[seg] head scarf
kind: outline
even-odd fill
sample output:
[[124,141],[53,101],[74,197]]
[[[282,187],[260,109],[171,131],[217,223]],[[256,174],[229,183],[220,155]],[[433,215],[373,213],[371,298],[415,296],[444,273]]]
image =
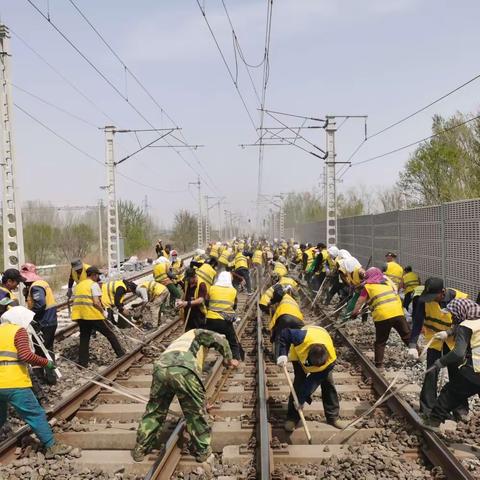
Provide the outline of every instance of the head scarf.
[[372,267],[367,270],[366,270],[364,279],[363,284],[377,284],[382,283],[385,281],[385,277],[381,270],[375,267]]
[[338,256],[342,259],[346,259],[352,257],[352,255],[348,251],[344,249],[340,249],[338,252]]
[[466,320],[473,320],[480,319],[480,306],[471,299],[454,299],[446,305],[446,310],[451,313],[456,323],[460,323]]
[[332,246],[327,249],[327,250],[331,258],[336,258],[338,256],[339,252],[338,248],[336,246]]
[[225,271],[220,273],[215,283],[216,286],[225,287],[232,287],[232,277],[230,272]]
[[348,274],[349,273],[353,273],[356,268],[361,266],[360,262],[354,257],[349,257],[344,260],[344,267]]
[[28,328],[34,317],[35,313],[28,309],[22,306],[15,306],[6,311],[1,317],[2,323],[8,323],[17,325],[26,329]]

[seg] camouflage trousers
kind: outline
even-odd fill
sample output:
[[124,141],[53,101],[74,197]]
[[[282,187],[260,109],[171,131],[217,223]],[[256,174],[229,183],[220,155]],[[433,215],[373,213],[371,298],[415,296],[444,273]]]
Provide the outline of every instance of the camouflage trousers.
[[137,432],[137,446],[141,446],[146,453],[156,445],[157,436],[165,421],[171,403],[176,395],[177,396],[186,421],[186,427],[197,455],[201,455],[210,452],[210,427],[207,422],[207,413],[205,407],[205,392],[203,386],[197,376],[188,369],[180,366],[162,367],[154,364],[153,379],[150,394],[150,398],[143,416],[139,424]]

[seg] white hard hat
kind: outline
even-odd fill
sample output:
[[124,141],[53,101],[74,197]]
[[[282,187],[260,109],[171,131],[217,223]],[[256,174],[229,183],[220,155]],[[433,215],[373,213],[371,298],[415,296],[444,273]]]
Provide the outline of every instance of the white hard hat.
[[351,256],[351,257],[346,258],[343,263],[345,270],[349,273],[353,273],[353,272],[357,267],[361,267],[360,263],[356,258]]

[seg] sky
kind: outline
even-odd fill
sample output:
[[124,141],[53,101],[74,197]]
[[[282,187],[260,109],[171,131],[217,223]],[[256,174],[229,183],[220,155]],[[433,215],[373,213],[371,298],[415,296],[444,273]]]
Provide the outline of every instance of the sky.
[[[117,93],[26,0],[0,0],[0,20],[11,29],[11,79],[14,102],[25,111],[15,108],[13,122],[21,200],[41,200],[57,205],[94,205],[106,194],[99,188],[106,184],[104,125],[113,125],[120,129],[147,129],[152,127],[132,108],[132,104],[155,128],[180,127],[188,145],[203,145],[196,149],[148,148],[117,167],[117,196],[141,204],[147,195],[151,215],[166,227],[180,208],[196,211],[198,192],[194,183],[200,175],[202,195],[225,198],[221,206],[254,221],[258,171],[258,148],[239,145],[256,143],[258,132],[251,123],[195,0],[160,1],[78,0],[74,2],[156,100],[154,104],[67,0],[32,0],[116,88]],[[480,73],[475,61],[478,57],[480,1],[473,0],[273,0],[266,109],[320,118],[330,115],[367,115],[369,135],[414,111]],[[468,114],[479,111],[480,79],[408,121],[367,141],[351,161],[365,160],[430,135],[432,114],[451,115],[458,111]],[[293,146],[266,146],[264,152],[262,192],[269,195],[295,191],[319,191],[324,161]],[[247,64],[259,64],[264,54],[267,0],[224,0]],[[232,34],[221,0],[200,1],[257,128],[260,123],[259,103],[242,59],[234,54]],[[353,187],[372,189],[392,186],[415,147],[375,161],[350,168],[337,188],[340,192]],[[363,119],[337,120],[336,159],[344,162],[364,138]],[[115,153],[117,161],[155,139],[156,132],[115,134]],[[325,149],[325,130],[313,129],[305,133],[309,141]],[[262,67],[249,69],[255,88],[262,94]],[[29,117],[26,112],[83,151],[76,150]],[[302,119],[276,116],[290,126],[300,126]],[[265,126],[280,127],[276,119],[266,116]],[[43,102],[39,98],[67,111],[69,115]],[[178,141],[170,137],[170,144],[179,145]],[[212,222],[219,217],[214,208]]]

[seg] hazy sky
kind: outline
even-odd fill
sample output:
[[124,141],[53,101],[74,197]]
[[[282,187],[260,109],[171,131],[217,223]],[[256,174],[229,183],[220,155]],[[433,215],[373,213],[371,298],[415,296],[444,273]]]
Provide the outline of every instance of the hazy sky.
[[[273,11],[267,108],[311,116],[368,114],[368,132],[374,132],[413,111],[479,73],[478,60],[480,1],[470,0],[274,0]],[[175,211],[180,208],[196,209],[196,188],[187,184],[196,180],[196,173],[186,165],[186,161],[211,185],[203,193],[226,196],[230,203],[225,207],[252,216],[257,187],[258,149],[241,149],[238,144],[255,142],[257,136],[244,110],[195,0],[122,0],[74,0],[182,130],[189,143],[206,145],[194,154],[182,148],[184,160],[169,148],[152,148],[118,166],[119,172],[153,188],[145,187],[118,176],[118,197],[141,202],[147,194],[155,218],[168,225]],[[124,129],[148,129],[148,125],[25,0],[1,0],[0,20],[12,29],[12,83],[80,117],[74,119],[14,87],[14,102],[102,163],[104,158],[104,135],[98,128],[112,123]],[[103,195],[99,187],[106,183],[105,167],[68,146],[16,108],[14,120],[21,198],[50,201],[57,205],[92,205]],[[122,67],[67,0],[33,0],[51,19],[157,128],[172,125],[159,109],[124,72]],[[292,147],[282,146],[265,149],[263,191],[268,194],[317,189],[323,161]],[[359,161],[430,135],[432,113],[477,112],[480,82],[475,82],[439,104],[398,127],[367,142],[353,161]],[[225,0],[247,61],[255,65],[263,57],[266,0]],[[360,185],[368,187],[393,185],[409,154],[407,150],[371,163],[350,169],[339,189]],[[232,34],[220,0],[203,0],[208,18],[235,75]],[[363,138],[363,123],[351,119],[342,126],[337,136],[338,161],[345,160]],[[242,62],[238,59],[238,84],[258,125],[258,103]],[[117,159],[139,148],[135,135],[118,134],[117,139]],[[80,95],[21,41],[20,37],[89,98],[93,105]],[[307,138],[324,148],[325,131],[313,130]],[[251,70],[256,87],[261,90],[262,68]],[[142,145],[154,138],[150,132],[138,135]],[[281,118],[291,125],[299,125],[299,120]],[[272,120],[267,120],[266,125],[279,126]]]

